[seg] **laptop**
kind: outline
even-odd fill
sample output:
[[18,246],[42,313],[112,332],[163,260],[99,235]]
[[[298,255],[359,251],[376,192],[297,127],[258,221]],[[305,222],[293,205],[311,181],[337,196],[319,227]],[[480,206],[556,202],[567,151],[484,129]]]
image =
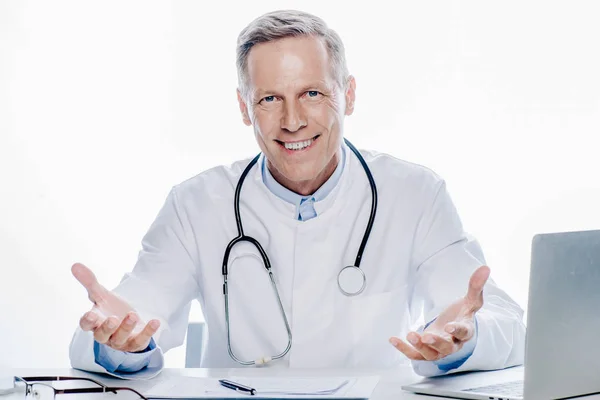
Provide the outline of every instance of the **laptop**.
[[495,371],[459,373],[425,379],[415,384],[401,386],[404,390],[417,393],[463,399],[508,400],[537,400],[560,399],[596,393],[600,392],[600,230],[539,234],[532,239],[532,246],[524,366]]

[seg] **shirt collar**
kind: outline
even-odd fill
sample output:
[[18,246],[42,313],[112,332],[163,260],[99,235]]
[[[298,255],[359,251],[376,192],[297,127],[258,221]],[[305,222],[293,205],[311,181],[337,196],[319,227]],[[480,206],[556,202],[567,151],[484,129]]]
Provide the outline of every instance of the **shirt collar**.
[[285,187],[275,180],[266,165],[266,158],[264,157],[261,165],[263,182],[273,194],[287,202],[293,204],[297,207],[306,199],[313,198],[315,202],[323,200],[336,186],[342,174],[344,167],[346,154],[345,150],[345,146],[342,145],[342,158],[339,162],[334,172],[328,180],[312,195],[303,196],[292,191]]

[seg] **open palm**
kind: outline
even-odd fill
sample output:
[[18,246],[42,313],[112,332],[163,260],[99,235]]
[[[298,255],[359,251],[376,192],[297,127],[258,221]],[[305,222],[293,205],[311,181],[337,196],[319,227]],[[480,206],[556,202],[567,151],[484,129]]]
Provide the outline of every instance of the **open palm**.
[[124,300],[114,293],[108,290],[98,282],[93,272],[83,264],[73,264],[72,272],[75,277],[87,290],[89,300],[94,304],[91,310],[84,314],[80,320],[80,327],[85,331],[92,331],[97,342],[107,345],[117,350],[132,352],[144,350],[148,345],[152,337],[159,327],[159,321],[153,320],[144,326],[143,322],[132,307]]
[[408,357],[414,360],[436,360],[447,356],[460,350],[466,342],[472,338],[475,332],[475,314],[483,305],[483,288],[489,277],[490,273],[489,267],[483,265],[473,273],[470,279],[467,294],[462,298],[454,302],[448,307],[420,334],[416,332],[411,332],[407,335],[407,339],[414,347],[410,346],[399,338],[393,337],[389,339],[391,343]]

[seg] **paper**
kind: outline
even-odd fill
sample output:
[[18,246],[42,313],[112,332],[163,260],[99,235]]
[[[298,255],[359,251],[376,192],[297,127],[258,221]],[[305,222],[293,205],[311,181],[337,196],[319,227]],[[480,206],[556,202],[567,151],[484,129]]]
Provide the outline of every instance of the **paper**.
[[168,381],[159,383],[146,393],[147,397],[158,398],[176,398],[195,399],[220,397],[227,398],[299,398],[306,399],[310,398],[327,399],[368,399],[379,380],[377,376],[365,377],[246,377],[228,376],[227,379],[256,389],[256,394],[252,396],[234,391],[220,385],[217,378],[204,378],[182,377],[173,378]]
[[[231,377],[227,379],[256,389],[258,395],[311,395],[315,394],[320,395],[324,395],[335,394],[351,382],[354,383],[355,379],[344,379],[336,378],[330,379],[292,378],[255,378]],[[207,393],[226,392],[231,390],[218,385],[218,387],[207,390]]]

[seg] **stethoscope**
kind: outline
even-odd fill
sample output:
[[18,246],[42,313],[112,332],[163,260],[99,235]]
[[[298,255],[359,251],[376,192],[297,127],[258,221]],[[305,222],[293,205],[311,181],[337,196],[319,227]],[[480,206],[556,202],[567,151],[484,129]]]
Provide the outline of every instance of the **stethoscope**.
[[[243,172],[237,184],[234,199],[234,210],[238,232],[238,236],[227,245],[223,259],[222,272],[224,281],[223,285],[228,351],[231,358],[242,365],[261,365],[285,356],[291,348],[292,342],[291,330],[276,286],[269,259],[264,249],[257,240],[249,236],[244,235],[240,213],[240,194],[243,183],[248,173],[260,158],[260,152],[248,165]],[[240,359],[233,353],[231,345],[229,311],[227,278],[228,274],[228,261],[231,250],[238,243],[244,241],[251,243],[258,249],[271,282],[272,287],[277,298],[281,314],[285,324],[288,336],[288,344],[284,351],[274,356],[266,356],[255,360],[245,361]],[[371,190],[372,200],[370,214],[366,229],[356,257],[354,265],[344,267],[338,274],[337,281],[340,291],[347,296],[355,296],[361,293],[366,287],[366,276],[360,268],[363,253],[371,231],[376,214],[377,204],[377,191],[374,179],[364,159],[359,152],[348,140],[344,138],[345,142],[359,160],[368,178]]]

